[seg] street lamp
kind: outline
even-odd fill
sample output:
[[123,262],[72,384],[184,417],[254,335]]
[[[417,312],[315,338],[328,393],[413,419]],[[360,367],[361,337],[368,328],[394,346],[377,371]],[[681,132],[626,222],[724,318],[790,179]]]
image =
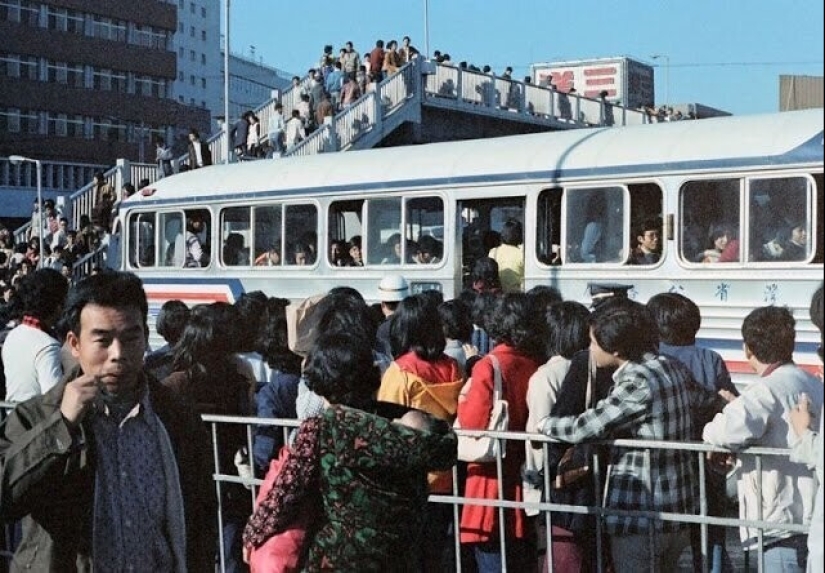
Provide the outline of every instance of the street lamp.
[[225,0],[224,7],[224,20],[225,24],[224,37],[224,99],[224,113],[225,121],[224,123],[225,163],[229,165],[232,146],[229,137],[229,89],[230,35],[230,0]]
[[663,59],[665,60],[665,105],[666,111],[669,110],[669,79],[670,57],[664,54],[655,54],[650,57],[654,60]]
[[43,236],[44,232],[43,225],[42,181],[42,168],[40,160],[34,159],[19,155],[13,155],[9,157],[9,161],[16,166],[24,162],[31,162],[35,164],[36,170],[37,199],[38,203],[38,211],[39,215],[38,220],[39,227],[38,232],[39,249],[38,268],[42,267],[43,259],[45,255],[44,251]]
[[424,52],[425,58],[430,58],[429,41],[429,29],[428,0],[424,0]]

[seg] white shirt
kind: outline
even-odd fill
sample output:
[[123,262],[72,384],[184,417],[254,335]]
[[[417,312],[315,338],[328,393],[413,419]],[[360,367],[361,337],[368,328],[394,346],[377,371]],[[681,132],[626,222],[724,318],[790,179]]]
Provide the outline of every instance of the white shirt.
[[8,335],[3,345],[2,355],[7,387],[6,396],[7,401],[20,402],[45,393],[59,382],[63,374],[60,356],[60,344],[55,338],[37,328],[22,324],[14,328]]

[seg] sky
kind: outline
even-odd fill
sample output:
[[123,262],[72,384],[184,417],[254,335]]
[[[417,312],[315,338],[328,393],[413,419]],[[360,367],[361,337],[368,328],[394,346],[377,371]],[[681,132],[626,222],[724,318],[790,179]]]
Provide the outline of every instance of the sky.
[[372,49],[377,39],[400,41],[405,34],[420,51],[449,53],[455,64],[463,60],[481,67],[489,64],[498,75],[509,65],[518,79],[529,74],[532,63],[626,56],[654,65],[656,104],[698,103],[740,115],[779,111],[779,76],[785,74],[823,76],[823,0],[657,0],[566,0],[403,0],[386,3],[369,0],[326,1],[220,0],[222,14],[228,1],[230,50],[301,77],[318,62],[325,44],[332,44],[336,53],[349,40],[362,55]]

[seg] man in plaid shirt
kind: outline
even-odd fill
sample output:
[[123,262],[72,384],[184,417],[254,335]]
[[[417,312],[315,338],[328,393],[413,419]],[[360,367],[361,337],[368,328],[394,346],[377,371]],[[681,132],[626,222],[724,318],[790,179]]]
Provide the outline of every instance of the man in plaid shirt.
[[[616,299],[598,307],[591,316],[591,352],[598,367],[618,367],[613,376],[614,384],[607,397],[577,416],[543,418],[538,425],[538,432],[565,442],[576,443],[591,439],[620,438],[677,441],[691,441],[691,403],[711,399],[692,380],[690,372],[679,361],[657,354],[658,335],[656,325],[643,305],[624,299]],[[619,510],[667,512],[693,514],[698,491],[690,452],[677,450],[612,448],[606,488],[606,507]],[[652,562],[656,571],[671,569],[683,549],[690,544],[686,524],[653,519],[643,516],[609,515],[604,519],[610,538],[615,573],[649,570]]]

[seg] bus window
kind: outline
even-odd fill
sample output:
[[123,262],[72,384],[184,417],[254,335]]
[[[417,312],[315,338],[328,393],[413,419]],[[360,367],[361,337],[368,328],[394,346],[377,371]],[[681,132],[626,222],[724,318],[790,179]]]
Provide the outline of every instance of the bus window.
[[128,258],[130,266],[137,268],[151,267],[155,265],[155,213],[138,213],[130,216],[128,228],[129,230],[129,249]]
[[254,266],[280,266],[282,262],[282,205],[268,205],[254,208],[253,213],[254,228],[253,251],[255,255]]
[[211,258],[210,248],[211,244],[211,219],[209,211],[205,209],[185,210],[185,221],[186,225],[185,242],[185,253],[184,266],[188,268],[201,268],[209,266]]
[[814,257],[812,263],[823,264],[823,254],[825,251],[825,245],[823,245],[823,228],[825,228],[825,207],[823,199],[823,173],[814,174],[816,201],[816,219],[814,227],[814,231],[810,235],[814,241],[815,251]]
[[740,180],[736,179],[714,180],[690,181],[681,186],[681,212],[680,233],[681,255],[686,262],[697,263],[736,262],[740,260],[739,238],[740,222]]
[[808,178],[802,177],[787,177],[789,178],[753,179],[748,182],[748,220],[749,238],[748,261],[755,262],[806,261],[811,254],[812,196]]
[[332,266],[343,266],[362,265],[362,260],[360,259],[361,247],[363,209],[365,201],[361,200],[352,200],[350,201],[337,201],[331,204],[328,211],[328,235],[327,239],[328,251],[331,254],[335,244],[337,253],[343,247],[344,253],[329,261]]
[[160,239],[161,257],[161,266],[170,267],[180,267],[184,264],[186,249],[184,234],[184,222],[182,213],[176,212],[170,213],[161,213],[159,216],[159,226],[161,233]]
[[578,263],[617,263],[625,260],[629,241],[626,236],[625,225],[624,190],[621,186],[600,188],[568,190],[566,208],[566,233],[567,261]]
[[540,192],[537,203],[537,214],[536,255],[539,261],[546,265],[558,265],[562,263],[561,250],[561,207],[563,190],[557,189],[547,189]]
[[627,263],[634,265],[650,265],[655,264],[660,260],[663,248],[662,225],[663,221],[662,202],[662,191],[658,185],[651,183],[627,185],[630,194],[631,208],[630,233],[630,247]]
[[443,201],[438,197],[408,198],[405,203],[405,231],[404,235],[408,243],[416,246],[415,252],[411,254],[415,263],[420,264],[436,264],[443,260],[444,228],[444,208]]
[[368,235],[366,243],[367,264],[399,264],[411,256],[410,247],[401,240],[401,197],[369,200],[367,208],[368,223],[367,227]]
[[495,199],[474,199],[461,201],[457,206],[458,224],[462,231],[461,253],[462,269],[462,276],[465,286],[469,286],[471,282],[471,273],[477,260],[491,255],[491,251],[501,244],[501,232],[506,221],[516,221],[521,224],[523,231],[524,221],[525,199],[522,195]]
[[251,264],[250,258],[249,241],[251,225],[251,209],[247,207],[235,207],[226,209],[221,212],[221,232],[222,248],[221,259],[223,264],[227,266],[247,266]]
[[317,231],[317,224],[318,220],[317,211],[314,205],[302,204],[304,205],[288,205],[285,209],[285,224],[284,235],[287,239],[288,252],[284,257],[284,264],[301,266],[314,264],[317,259],[318,238]]

